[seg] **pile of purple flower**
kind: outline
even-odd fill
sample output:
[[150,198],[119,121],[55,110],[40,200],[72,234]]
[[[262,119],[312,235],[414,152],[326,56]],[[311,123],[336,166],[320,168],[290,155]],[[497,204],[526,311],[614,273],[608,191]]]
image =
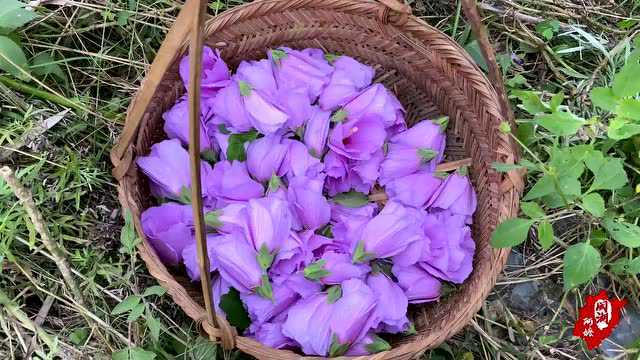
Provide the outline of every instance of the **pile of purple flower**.
[[[221,296],[235,288],[252,323],[244,333],[273,348],[300,348],[305,354],[328,355],[364,355],[389,349],[389,344],[378,334],[411,332],[413,327],[407,315],[408,305],[438,300],[443,282],[461,284],[470,275],[475,247],[470,228],[477,198],[463,168],[449,174],[436,171],[444,156],[446,119],[424,120],[407,129],[404,109],[396,97],[381,83],[373,83],[374,69],[347,56],[328,55],[317,49],[293,50],[286,47],[268,51],[268,59],[242,62],[233,76],[218,52],[205,47],[203,57],[200,142],[202,183],[209,254],[214,282],[214,302],[218,312]],[[188,115],[186,98],[181,98],[163,117],[167,139],[152,146],[150,155],[137,158],[137,164],[149,179],[152,193],[162,204],[142,213],[143,230],[165,265],[183,267],[194,282],[200,279],[190,202],[190,176],[188,156]],[[187,56],[180,62],[180,74],[186,86],[189,70]],[[368,201],[371,193],[386,193],[379,202]]]

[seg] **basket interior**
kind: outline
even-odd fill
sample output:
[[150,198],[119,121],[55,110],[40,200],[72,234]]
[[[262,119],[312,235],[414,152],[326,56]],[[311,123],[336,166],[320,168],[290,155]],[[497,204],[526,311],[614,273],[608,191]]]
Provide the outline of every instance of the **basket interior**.
[[[449,337],[467,323],[478,308],[491,287],[506,255],[492,250],[489,244],[490,235],[498,220],[512,208],[505,196],[518,197],[500,190],[501,175],[491,171],[490,163],[501,159],[496,150],[504,139],[497,130],[499,120],[497,98],[488,82],[469,58],[453,41],[435,29],[411,19],[407,26],[416,26],[416,31],[407,32],[390,25],[382,25],[376,17],[318,8],[299,8],[223,23],[234,15],[232,10],[226,18],[210,20],[205,32],[207,46],[221,49],[223,57],[233,70],[241,60],[266,58],[266,49],[282,46],[297,48],[317,47],[332,53],[348,55],[374,67],[376,71],[375,81],[383,83],[394,92],[407,111],[406,119],[409,124],[428,118],[447,115],[450,119],[447,135],[446,161],[470,157],[474,160],[469,173],[478,193],[478,206],[472,230],[477,249],[474,261],[474,270],[469,279],[439,302],[409,307],[418,335],[393,339],[394,345],[415,343],[417,338],[430,337],[430,342],[437,343]],[[179,77],[177,61],[166,74],[142,122],[134,149],[136,154],[148,154],[151,145],[164,139],[162,113],[170,108],[177,98],[185,92]],[[145,177],[137,173],[135,186],[130,187],[131,196],[141,211],[154,204]],[[170,270],[171,274],[197,302],[203,304],[199,284],[193,284],[179,271]]]

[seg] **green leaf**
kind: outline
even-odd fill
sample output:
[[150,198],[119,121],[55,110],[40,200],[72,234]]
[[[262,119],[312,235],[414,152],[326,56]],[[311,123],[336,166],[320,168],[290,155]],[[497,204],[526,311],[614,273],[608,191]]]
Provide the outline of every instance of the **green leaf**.
[[233,288],[231,288],[228,293],[221,296],[219,306],[224,312],[229,323],[237,329],[239,333],[243,333],[249,326],[251,322],[247,312],[243,305],[237,290]]
[[637,95],[640,91],[640,82],[637,77],[640,72],[640,65],[635,58],[629,57],[628,61],[618,73],[614,77],[612,88],[614,95],[619,98],[630,97]]
[[350,208],[356,208],[361,207],[368,204],[369,200],[367,195],[363,193],[354,191],[347,192],[338,194],[333,198],[334,202],[343,206]]
[[593,152],[585,159],[585,163],[594,175],[594,180],[590,188],[590,191],[601,190],[615,190],[620,188],[627,184],[628,180],[623,164],[623,160],[619,158],[605,157],[599,152]]
[[204,217],[206,225],[213,228],[219,228],[223,226],[224,225],[222,221],[220,220],[221,212],[223,210],[216,210],[214,211],[210,211],[206,213]]
[[342,297],[342,289],[340,285],[333,285],[327,289],[327,300],[329,304],[332,304]]
[[493,162],[492,164],[492,168],[496,170],[498,172],[508,172],[513,170],[517,170],[525,168],[525,166],[517,164],[509,164],[497,162]]
[[229,136],[227,152],[227,160],[230,161],[236,160],[241,161],[246,161],[246,151],[244,145],[247,142],[253,141],[257,138],[258,134],[256,131],[251,131],[243,133],[233,134]]
[[326,276],[330,275],[330,272],[323,268],[326,264],[326,260],[321,259],[305,267],[303,273],[306,278],[312,280],[318,280]]
[[564,284],[565,290],[569,290],[594,278],[599,271],[601,266],[601,256],[597,249],[586,243],[580,243],[570,246],[566,251],[564,257],[564,268],[563,272],[564,278]]
[[251,95],[252,89],[251,85],[247,82],[242,80],[241,79],[238,83],[240,94],[245,97]]
[[590,245],[591,243],[594,247],[598,248],[604,244],[605,242],[609,240],[609,239],[606,234],[602,229],[596,229],[591,232],[591,234],[589,239]]
[[631,98],[623,99],[618,103],[616,110],[617,115],[623,117],[638,121],[640,121],[640,100]]
[[485,59],[481,51],[479,44],[477,40],[473,40],[463,47],[464,49],[471,57],[482,70],[487,71],[488,67]]
[[121,350],[112,354],[112,360],[153,360],[156,358],[156,354],[152,352],[143,349],[139,347],[132,348]]
[[333,334],[332,341],[330,345],[329,353],[329,357],[336,357],[344,355],[348,350],[351,344],[347,343],[341,344],[336,334]]
[[553,19],[548,19],[550,20],[545,20],[536,24],[535,28],[538,33],[543,36],[544,39],[548,41],[552,39],[554,35],[560,28],[560,21]]
[[509,123],[505,121],[502,121],[499,126],[499,131],[504,134],[508,134],[511,133],[512,129]]
[[13,31],[38,17],[36,13],[30,10],[25,9],[26,4],[22,2],[14,0],[2,0],[2,4],[0,7],[0,33],[5,35]]
[[135,321],[142,316],[144,312],[146,307],[144,303],[139,303],[132,309],[127,318],[127,322],[131,322]]
[[128,24],[128,21],[132,14],[130,11],[124,10],[123,11],[119,11],[116,15],[116,24],[119,26],[124,26]]
[[560,136],[569,136],[573,135],[585,124],[585,120],[567,111],[558,111],[553,113],[541,115],[536,117],[536,123],[555,135]]
[[556,112],[558,108],[562,103],[564,99],[564,92],[560,92],[553,95],[549,104],[549,109],[550,107],[551,112]]
[[636,225],[624,222],[617,222],[610,218],[604,218],[603,224],[605,228],[613,238],[614,240],[622,245],[632,248],[640,247],[640,228]]
[[140,240],[137,236],[133,223],[133,219],[130,211],[125,209],[124,215],[125,223],[121,231],[120,237],[121,247],[120,252],[127,254],[133,254]]
[[593,216],[598,217],[602,217],[605,212],[605,205],[604,200],[599,194],[595,193],[591,193],[586,195],[582,199],[582,204],[585,210],[592,214]]
[[370,354],[373,354],[385,351],[392,349],[391,348],[390,344],[378,336],[376,335],[372,335],[372,338],[373,342],[369,344],[366,345],[365,348]]
[[630,275],[635,275],[640,274],[640,256],[629,261],[627,272]]
[[88,329],[83,327],[84,328],[80,328],[76,329],[69,334],[69,338],[70,342],[77,346],[80,346],[84,344],[88,338],[89,337],[89,333]]
[[161,296],[165,294],[166,293],[166,289],[158,285],[156,285],[146,288],[142,296],[142,297],[146,297],[154,295],[157,296]]
[[161,328],[161,322],[150,313],[148,312],[146,315],[145,321],[150,333],[152,339],[154,343],[158,343],[160,334]]
[[533,219],[537,219],[544,218],[545,214],[544,210],[540,207],[540,205],[534,202],[521,202],[520,207],[523,213],[529,217]]
[[25,55],[21,47],[8,37],[0,35],[0,70],[5,71],[22,80],[27,80],[30,78],[22,71],[28,72],[28,63]]
[[615,274],[626,274],[628,269],[629,263],[629,259],[625,258],[621,258],[614,261],[615,262],[609,264],[610,271]]
[[355,249],[352,257],[352,261],[354,264],[367,262],[376,257],[374,256],[376,255],[369,253],[365,252],[364,247],[364,241],[359,241],[357,244],[356,249]]
[[594,105],[602,109],[611,112],[616,112],[617,103],[619,98],[615,96],[611,88],[600,87],[596,87],[591,90],[590,97]]
[[[190,356],[186,359],[193,360],[211,360],[218,359],[217,354],[217,344],[213,342],[206,338],[198,337],[194,343],[189,347],[188,352]],[[242,359],[238,356],[238,360]]]
[[212,164],[216,162],[216,154],[213,150],[209,149],[208,149],[200,153],[202,159]]
[[513,219],[508,219],[499,224],[491,238],[491,246],[498,248],[504,248],[516,246],[526,240],[530,228],[535,221],[527,219],[515,218]]
[[631,137],[635,135],[640,134],[640,124],[632,123],[629,119],[621,117],[616,117],[610,121],[607,134],[609,138],[616,140],[623,140]]
[[266,244],[267,243],[263,243],[260,248],[257,257],[258,262],[260,266],[264,271],[268,270],[271,265],[272,264],[275,257],[275,255],[270,252]]
[[527,80],[520,74],[516,74],[513,78],[507,79],[505,83],[508,87],[512,88],[516,88],[521,86],[527,84]]
[[516,96],[522,103],[518,106],[530,114],[535,115],[541,113],[545,113],[550,110],[549,106],[541,101],[539,93],[533,91],[519,90],[512,91],[512,95]]
[[141,301],[141,297],[137,295],[131,295],[115,306],[111,313],[113,315],[117,315],[133,310]]
[[437,156],[438,152],[431,149],[425,148],[421,149],[417,149],[417,153],[423,163],[426,163],[433,159]]
[[556,190],[553,178],[551,175],[545,175],[537,181],[531,188],[528,193],[524,196],[523,200],[527,201],[539,198],[555,192]]
[[547,250],[553,245],[554,241],[554,234],[552,224],[546,220],[542,220],[538,225],[538,240],[543,250]]

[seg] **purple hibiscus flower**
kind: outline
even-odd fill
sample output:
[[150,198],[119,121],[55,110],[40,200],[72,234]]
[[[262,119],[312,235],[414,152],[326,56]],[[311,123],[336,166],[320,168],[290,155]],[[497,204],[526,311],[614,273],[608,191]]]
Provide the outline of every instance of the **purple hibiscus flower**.
[[182,259],[182,251],[186,247],[193,241],[192,237],[193,219],[192,210],[190,205],[182,205],[174,203],[166,203],[159,206],[146,209],[141,215],[141,222],[143,230],[148,240],[158,254],[163,263],[174,266],[178,264]]
[[242,201],[246,201],[250,199],[261,197],[264,193],[264,189],[262,185],[251,178],[247,171],[246,164],[238,161],[228,162],[230,161],[220,161],[215,164],[206,188],[208,193],[213,195],[219,199],[227,202]]
[[281,143],[281,135],[271,134],[258,139],[250,143],[247,149],[247,167],[250,174],[257,180],[261,182],[268,181],[273,175],[282,176],[284,171],[282,164],[288,151],[288,146]]
[[350,119],[373,117],[379,118],[383,123],[385,128],[394,128],[394,131],[406,128],[404,117],[404,109],[398,100],[384,85],[378,83],[370,86],[364,90],[356,97],[344,106],[344,110]]
[[[215,96],[218,90],[228,85],[231,76],[228,67],[220,55],[220,51],[216,48],[215,53],[210,47],[203,47],[202,59],[201,96],[204,97],[211,97]],[[188,89],[189,77],[189,55],[183,57],[180,62],[179,69],[180,76],[186,88]]]
[[375,72],[372,67],[362,64],[350,57],[342,55],[338,57],[333,63],[334,69],[329,82],[320,96],[319,101],[320,106],[326,110],[333,110],[340,106],[342,106],[359,94],[362,89],[370,85]]
[[417,265],[413,265],[406,267],[402,267],[394,265],[392,269],[394,276],[398,279],[398,283],[404,291],[406,296],[411,304],[428,302],[437,300],[440,295],[441,282],[419,266]]
[[422,171],[416,173],[397,178],[390,181],[386,184],[385,189],[390,199],[395,200],[407,206],[418,208],[424,208],[438,190],[443,180],[429,171]]
[[330,220],[331,210],[329,203],[322,193],[323,187],[323,179],[317,179],[301,176],[290,179],[288,193],[288,200],[299,223],[305,228],[311,230],[316,230],[327,224]]
[[329,146],[335,153],[342,155],[350,159],[359,160],[367,160],[382,148],[386,137],[386,133],[384,126],[379,117],[374,115],[358,118],[352,118],[345,122],[338,122],[330,133]]

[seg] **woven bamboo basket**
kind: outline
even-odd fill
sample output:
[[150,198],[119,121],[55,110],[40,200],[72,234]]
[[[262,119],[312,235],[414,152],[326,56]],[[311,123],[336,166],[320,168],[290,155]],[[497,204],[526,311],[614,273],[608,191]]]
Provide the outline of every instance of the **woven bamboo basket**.
[[[465,283],[439,302],[410,307],[410,315],[417,331],[416,335],[393,338],[391,350],[363,358],[374,359],[407,359],[426,349],[435,347],[459,331],[470,321],[492,289],[509,253],[509,249],[492,249],[489,243],[491,234],[500,221],[516,215],[523,185],[520,173],[497,173],[490,167],[493,162],[515,163],[518,159],[517,146],[497,128],[502,121],[512,121],[498,66],[473,0],[463,0],[463,6],[489,66],[490,82],[467,54],[449,37],[412,15],[409,7],[394,0],[261,0],[234,8],[206,21],[202,30],[198,26],[204,17],[203,0],[188,0],[169,33],[129,109],[123,133],[111,154],[114,175],[119,183],[119,198],[124,209],[131,211],[137,231],[142,240],[138,250],[150,272],[168,292],[185,313],[199,323],[212,339],[219,339],[226,348],[235,347],[259,359],[312,359],[291,351],[271,349],[247,337],[239,336],[223,317],[212,314],[210,301],[204,301],[203,292],[178,271],[166,268],[146,239],[140,223],[140,213],[153,204],[147,181],[135,164],[135,156],[149,154],[151,145],[165,138],[162,116],[185,91],[178,73],[178,63],[191,43],[191,51],[197,51],[202,40],[207,46],[220,49],[225,60],[232,68],[242,60],[263,58],[267,49],[282,46],[296,48],[317,47],[333,53],[349,55],[376,68],[376,80],[394,91],[406,109],[408,124],[443,115],[449,116],[446,161],[471,158],[470,176],[478,195],[478,206],[472,231],[476,246],[473,272]],[[192,80],[191,120],[196,119],[198,83]],[[199,67],[196,59],[195,69],[192,79],[199,79]]]

